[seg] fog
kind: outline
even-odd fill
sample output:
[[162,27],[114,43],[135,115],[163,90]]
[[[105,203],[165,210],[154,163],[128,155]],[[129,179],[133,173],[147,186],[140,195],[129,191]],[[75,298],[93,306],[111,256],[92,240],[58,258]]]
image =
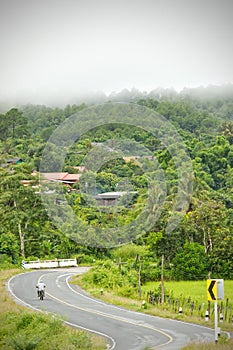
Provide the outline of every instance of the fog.
[[82,101],[91,96],[92,101],[103,100],[125,89],[136,89],[147,93],[159,87],[179,90],[200,86],[219,85],[233,82],[233,58],[232,41],[233,23],[232,19],[233,1],[229,0],[119,0],[12,0],[0,0],[0,41],[1,45],[0,68],[0,104],[34,103],[52,105],[63,105]]

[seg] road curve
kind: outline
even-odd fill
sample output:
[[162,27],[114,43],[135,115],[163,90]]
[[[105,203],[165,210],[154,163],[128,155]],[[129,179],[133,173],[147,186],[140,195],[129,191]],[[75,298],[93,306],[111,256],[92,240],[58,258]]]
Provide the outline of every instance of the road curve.
[[[105,337],[108,343],[108,350],[142,350],[147,347],[155,349],[174,350],[179,350],[188,343],[194,341],[214,341],[214,331],[206,327],[200,326],[179,321],[161,318],[127,310],[101,301],[88,296],[84,291],[79,288],[68,283],[70,277],[84,272],[85,268],[80,267],[76,268],[36,271],[19,274],[11,278],[8,282],[8,289],[11,295],[19,302],[27,306],[36,310],[54,313],[65,317],[66,323],[78,328],[87,330]],[[39,280],[43,280],[46,285],[46,295],[43,301],[38,300],[35,286]]]

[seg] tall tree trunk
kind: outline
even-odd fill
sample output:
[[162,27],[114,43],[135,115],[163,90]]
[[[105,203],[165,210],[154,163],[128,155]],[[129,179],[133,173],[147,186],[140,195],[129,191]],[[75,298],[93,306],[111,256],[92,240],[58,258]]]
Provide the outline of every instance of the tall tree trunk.
[[22,231],[22,227],[20,221],[18,224],[18,229],[20,240],[20,247],[21,255],[24,259],[25,257],[25,236],[23,232]]
[[163,306],[164,303],[164,255],[162,255],[162,259],[161,274],[161,302]]
[[213,249],[212,239],[210,231],[210,228],[208,228],[208,238],[210,251],[214,250]]
[[206,234],[205,229],[203,229],[203,242],[205,250],[205,254],[209,253],[208,252],[208,244]]

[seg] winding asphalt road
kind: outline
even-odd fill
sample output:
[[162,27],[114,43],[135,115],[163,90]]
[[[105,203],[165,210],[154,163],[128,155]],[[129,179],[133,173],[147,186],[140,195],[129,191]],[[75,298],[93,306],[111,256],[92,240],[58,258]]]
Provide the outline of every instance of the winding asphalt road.
[[[37,271],[29,272],[14,276],[8,282],[8,289],[12,296],[19,302],[36,310],[44,311],[54,313],[60,315],[65,319],[67,324],[81,329],[85,329],[105,337],[108,343],[107,350],[142,350],[148,347],[152,349],[179,350],[188,343],[194,341],[214,341],[214,331],[206,327],[196,325],[168,319],[161,318],[131,311],[100,301],[89,296],[82,290],[68,282],[70,277],[84,272],[85,268],[79,267],[77,268]],[[38,300],[35,286],[39,280],[43,280],[46,285],[46,295],[43,301]]]

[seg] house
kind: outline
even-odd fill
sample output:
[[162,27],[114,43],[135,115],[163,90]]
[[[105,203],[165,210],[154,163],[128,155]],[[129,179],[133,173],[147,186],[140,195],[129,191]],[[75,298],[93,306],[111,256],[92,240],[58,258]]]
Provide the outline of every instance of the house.
[[127,194],[134,194],[138,192],[132,191],[128,192],[124,191],[119,191],[117,192],[107,192],[96,195],[94,197],[97,201],[98,205],[103,206],[115,206],[122,196],[126,195]]
[[21,183],[25,186],[29,186],[31,182],[31,180],[21,180]]
[[67,172],[53,172],[51,173],[40,173],[41,177],[46,181],[46,180],[58,182],[62,182],[63,184],[71,186],[79,181],[81,174],[70,174]]
[[66,184],[72,185],[79,181],[79,180],[81,176],[81,174],[71,174],[67,173],[62,179],[62,182]]
[[0,164],[0,167],[6,168],[7,167],[10,165],[17,165],[22,163],[24,161],[20,158],[10,158],[3,161],[6,161],[2,164]]
[[22,163],[24,161],[20,158],[10,158],[6,160],[7,164],[17,165]]

